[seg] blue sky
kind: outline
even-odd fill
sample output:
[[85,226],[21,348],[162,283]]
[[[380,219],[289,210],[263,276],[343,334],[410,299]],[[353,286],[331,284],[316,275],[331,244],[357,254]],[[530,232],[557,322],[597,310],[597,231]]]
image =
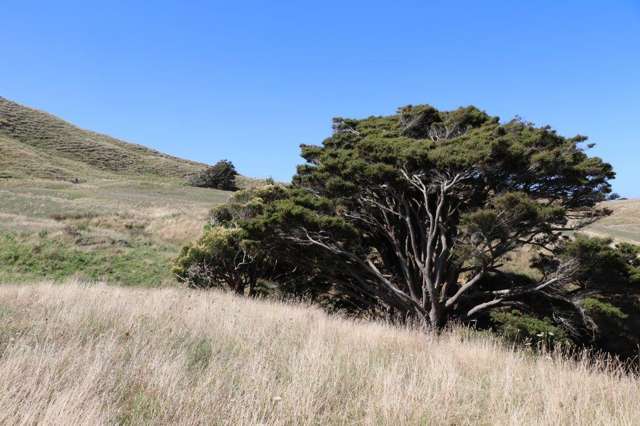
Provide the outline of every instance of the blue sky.
[[0,12],[0,95],[48,111],[82,126],[183,157],[211,163],[223,158],[231,159],[243,174],[288,180],[300,162],[298,144],[318,144],[329,134],[332,116],[357,117],[392,113],[401,105],[427,103],[443,109],[472,104],[506,120],[516,115],[538,124],[550,124],[563,135],[586,134],[597,145],[592,152],[612,163],[618,174],[613,188],[625,196],[640,197],[640,149],[637,142],[640,119],[640,0],[600,1],[319,1],[315,2],[271,1],[58,1],[4,0]]

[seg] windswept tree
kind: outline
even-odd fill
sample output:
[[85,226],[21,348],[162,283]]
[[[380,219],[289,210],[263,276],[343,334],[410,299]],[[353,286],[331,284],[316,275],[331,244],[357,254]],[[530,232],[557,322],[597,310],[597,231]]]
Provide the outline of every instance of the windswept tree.
[[373,117],[362,120],[335,119],[333,135],[320,146],[302,146],[302,155],[306,161],[294,178],[295,192],[289,200],[275,204],[265,211],[262,220],[271,233],[301,246],[318,248],[332,259],[332,266],[325,273],[351,276],[339,284],[356,297],[374,299],[394,312],[418,317],[437,329],[444,326],[451,314],[472,316],[484,310],[536,293],[552,294],[571,278],[576,268],[575,261],[568,260],[545,266],[540,282],[513,285],[505,288],[492,288],[482,283],[487,274],[502,274],[501,266],[511,255],[527,248],[552,254],[564,232],[578,229],[605,213],[595,207],[610,191],[608,180],[614,177],[611,165],[587,154],[581,145],[587,139],[582,136],[564,138],[548,127],[537,127],[520,119],[504,123],[471,106],[444,113],[429,106],[410,106],[389,117]]
[[[409,106],[400,109],[396,115],[358,120],[334,119],[334,133],[319,146],[302,146],[302,156],[307,162],[300,167],[285,195],[264,202],[259,210],[235,223],[273,258],[304,266],[336,292],[359,306],[374,306],[398,316],[418,318],[434,328],[442,328],[451,317],[472,317],[493,308],[525,302],[533,296],[564,306],[561,320],[589,325],[583,309],[567,292],[567,286],[580,267],[572,256],[559,256],[560,243],[568,231],[577,230],[606,213],[595,206],[611,191],[608,181],[615,176],[610,165],[587,154],[583,136],[562,137],[549,127],[538,127],[518,119],[503,123],[472,106],[444,112],[429,106]],[[524,250],[539,254],[540,280],[494,279],[505,275],[503,263]]]

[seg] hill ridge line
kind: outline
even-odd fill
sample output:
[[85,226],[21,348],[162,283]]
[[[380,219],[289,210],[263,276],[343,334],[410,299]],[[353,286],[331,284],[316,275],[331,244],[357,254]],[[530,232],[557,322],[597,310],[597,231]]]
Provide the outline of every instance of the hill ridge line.
[[[70,160],[97,170],[95,171],[129,175],[154,175],[166,177],[183,177],[203,169],[205,164],[171,155],[143,145],[122,140],[109,135],[82,128],[51,113],[35,108],[29,107],[0,96],[0,167],[5,173],[10,172],[19,176],[64,179],[74,174],[73,167],[69,170],[69,164],[59,165],[61,159]],[[40,158],[37,164],[20,164],[21,157],[15,152],[23,152],[25,146],[32,150],[31,154]],[[42,155],[37,154],[45,154],[49,159],[48,164],[42,164]],[[28,163],[30,158],[23,159]]]

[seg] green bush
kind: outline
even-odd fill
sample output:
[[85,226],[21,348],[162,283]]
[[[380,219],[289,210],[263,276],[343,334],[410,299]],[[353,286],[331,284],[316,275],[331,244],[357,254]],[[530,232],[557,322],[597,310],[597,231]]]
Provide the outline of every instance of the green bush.
[[242,244],[244,233],[240,228],[227,228],[220,226],[208,226],[205,230],[204,235],[195,243],[183,248],[174,265],[173,272],[191,287],[198,288],[208,288],[217,287],[233,289],[240,293],[240,286],[244,282],[245,268],[251,265],[247,262],[243,262],[244,256]]
[[624,319],[628,318],[628,315],[624,313],[621,309],[607,302],[595,298],[589,297],[591,298],[586,298],[582,301],[582,305],[585,310],[591,314],[601,314],[607,317],[611,318]]
[[544,346],[548,348],[559,344],[566,345],[570,345],[571,341],[566,332],[562,329],[556,326],[547,318],[540,319],[523,313],[517,310],[509,311],[497,311],[491,312],[490,317],[493,324],[497,332],[506,339],[513,342],[529,344],[538,347]]
[[235,179],[238,174],[233,163],[227,160],[222,160],[209,167],[199,173],[194,175],[189,178],[189,183],[193,186],[219,189],[224,190],[237,190]]

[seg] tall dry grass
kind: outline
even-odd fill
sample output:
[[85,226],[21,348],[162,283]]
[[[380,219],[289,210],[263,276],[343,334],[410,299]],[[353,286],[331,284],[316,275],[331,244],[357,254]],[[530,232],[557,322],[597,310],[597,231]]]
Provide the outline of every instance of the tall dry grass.
[[438,424],[585,425],[636,424],[640,419],[640,379],[617,372],[605,364],[593,366],[560,358],[534,356],[504,348],[494,340],[455,329],[439,337],[383,324],[361,323],[330,317],[313,308],[240,299],[224,294],[173,289],[142,290],[74,284],[59,285],[46,284],[0,287],[0,424],[369,424]]

